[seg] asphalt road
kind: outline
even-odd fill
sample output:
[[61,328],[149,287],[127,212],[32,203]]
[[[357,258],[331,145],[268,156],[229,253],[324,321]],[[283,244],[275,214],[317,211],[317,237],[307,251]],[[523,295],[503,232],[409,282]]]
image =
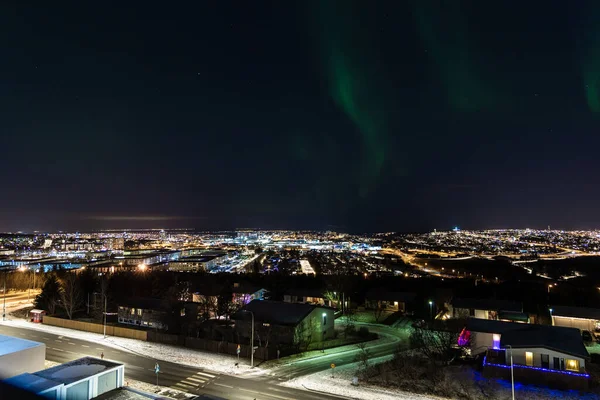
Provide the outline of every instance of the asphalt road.
[[[330,369],[331,364],[335,364],[337,367],[357,362],[357,357],[361,350],[354,346],[344,352],[337,349],[326,350],[325,354],[317,355],[313,358],[309,358],[280,365],[273,369],[275,375],[258,378],[267,381],[274,379],[290,379]],[[367,342],[366,347],[370,359],[394,354],[399,346],[407,346],[409,333],[407,329],[398,329],[380,325],[368,324],[355,324],[358,326],[367,326],[373,332],[379,333],[380,337],[385,337],[385,340],[372,342]]]
[[[206,394],[232,400],[315,400],[319,399],[334,400],[345,399],[338,396],[284,387],[255,377],[241,378],[203,369],[158,360],[160,366],[159,385],[198,395]],[[0,334],[18,337],[39,342],[46,343],[46,360],[62,363],[86,356],[99,356],[103,352],[106,359],[117,361],[125,364],[125,380],[132,379],[156,385],[156,375],[154,371],[155,360],[126,351],[104,346],[100,343],[95,343],[56,335],[41,331],[11,327],[0,325]],[[275,380],[283,380],[281,376]]]

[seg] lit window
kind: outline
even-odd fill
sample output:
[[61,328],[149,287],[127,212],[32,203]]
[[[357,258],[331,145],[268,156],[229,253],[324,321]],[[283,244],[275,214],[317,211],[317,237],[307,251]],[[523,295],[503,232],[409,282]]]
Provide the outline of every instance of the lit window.
[[140,316],[142,315],[142,311],[144,311],[142,309],[138,309],[137,311],[137,315]]
[[135,315],[135,308],[131,308],[130,311],[131,315]]
[[500,343],[501,335],[499,334],[493,334],[493,349],[500,349]]
[[567,359],[566,362],[566,370],[579,372],[579,360],[571,359]]
[[526,361],[526,365],[529,366],[533,366],[533,353],[531,352],[526,352],[525,355]]

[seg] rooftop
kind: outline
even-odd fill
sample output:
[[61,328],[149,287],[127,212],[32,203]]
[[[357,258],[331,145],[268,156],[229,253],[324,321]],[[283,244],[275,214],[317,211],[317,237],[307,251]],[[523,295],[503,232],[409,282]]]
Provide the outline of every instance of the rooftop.
[[18,338],[10,336],[0,335],[0,356],[2,356],[16,352],[26,349],[45,345],[42,343],[36,342],[28,340]]
[[584,358],[590,357],[583,343],[580,331],[576,328],[556,327],[544,325],[539,325],[521,324],[524,325],[523,329],[509,331],[501,335],[501,346],[511,345],[514,348],[524,348],[541,347]]
[[600,320],[600,309],[592,308],[579,307],[565,306],[551,306],[553,316],[559,316],[568,317],[589,319]]
[[522,303],[513,301],[502,300],[496,299],[483,299],[461,298],[453,298],[451,302],[452,306],[456,308],[462,308],[483,310],[504,311],[509,311],[522,312],[523,310]]
[[247,319],[251,317],[244,315],[243,311],[251,311],[254,315],[255,320],[263,322],[272,323],[280,325],[289,325],[294,326],[299,323],[316,308],[329,308],[325,307],[300,303],[288,303],[275,301],[261,300],[253,300],[234,315],[233,319]]
[[97,374],[123,365],[118,363],[91,357],[85,357],[34,373],[34,375],[50,380],[65,384],[65,385],[82,380]]
[[522,348],[541,347],[555,350],[561,352],[587,358],[589,354],[583,344],[582,338],[579,329],[553,326],[510,322],[469,318],[465,327],[471,332],[494,333],[501,334],[501,347],[509,345],[515,348]]
[[13,386],[21,388],[34,393],[40,393],[48,389],[56,387],[62,385],[62,383],[47,379],[43,377],[33,374],[28,373],[24,373],[4,380],[4,382]]

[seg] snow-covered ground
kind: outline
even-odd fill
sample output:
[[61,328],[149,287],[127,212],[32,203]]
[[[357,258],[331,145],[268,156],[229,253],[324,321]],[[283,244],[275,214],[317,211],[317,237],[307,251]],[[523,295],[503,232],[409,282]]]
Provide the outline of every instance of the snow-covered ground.
[[88,341],[139,354],[150,358],[187,365],[198,368],[205,368],[209,370],[232,375],[244,375],[251,372],[253,374],[266,372],[256,367],[251,370],[248,359],[241,359],[238,367],[236,367],[237,357],[223,354],[203,352],[191,349],[150,342],[124,338],[108,336],[105,338],[100,334],[34,323],[20,319],[13,319],[5,321],[0,321],[0,324],[22,328],[32,329]]
[[[358,368],[358,364],[354,363],[334,368],[333,377],[331,371],[324,371],[291,380],[282,384],[282,385],[296,388],[328,393],[357,399],[372,400],[440,400],[444,398],[433,396],[421,395],[403,391],[390,389],[389,390],[374,386],[361,384],[360,381],[358,386],[353,386],[352,381]],[[384,356],[370,361],[371,365],[389,360],[392,356]]]

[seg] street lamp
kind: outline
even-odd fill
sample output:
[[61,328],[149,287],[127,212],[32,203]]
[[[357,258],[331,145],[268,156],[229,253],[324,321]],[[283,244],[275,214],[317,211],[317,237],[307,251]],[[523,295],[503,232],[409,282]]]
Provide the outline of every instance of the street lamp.
[[105,293],[104,298],[104,318],[103,331],[104,339],[106,339],[106,332],[107,314],[107,296]]
[[553,317],[552,312],[553,314],[553,310],[554,309],[550,308],[549,309],[551,320],[551,325],[555,325],[553,323]]
[[433,301],[429,300],[429,303],[428,301],[430,308],[430,316],[433,321],[433,310],[432,312],[433,306]]
[[252,311],[246,310],[242,310],[242,312],[246,312],[251,314],[251,321],[252,325],[251,330],[251,368],[253,368],[253,364],[254,346],[254,314]]
[[3,295],[3,316],[2,314],[3,321],[6,321],[6,266],[4,269],[4,276]]
[[514,374],[512,349],[512,346],[510,345],[505,345],[505,349],[506,348],[510,349],[510,360],[511,378],[511,382],[512,396],[512,400],[516,399],[515,398],[514,391]]

